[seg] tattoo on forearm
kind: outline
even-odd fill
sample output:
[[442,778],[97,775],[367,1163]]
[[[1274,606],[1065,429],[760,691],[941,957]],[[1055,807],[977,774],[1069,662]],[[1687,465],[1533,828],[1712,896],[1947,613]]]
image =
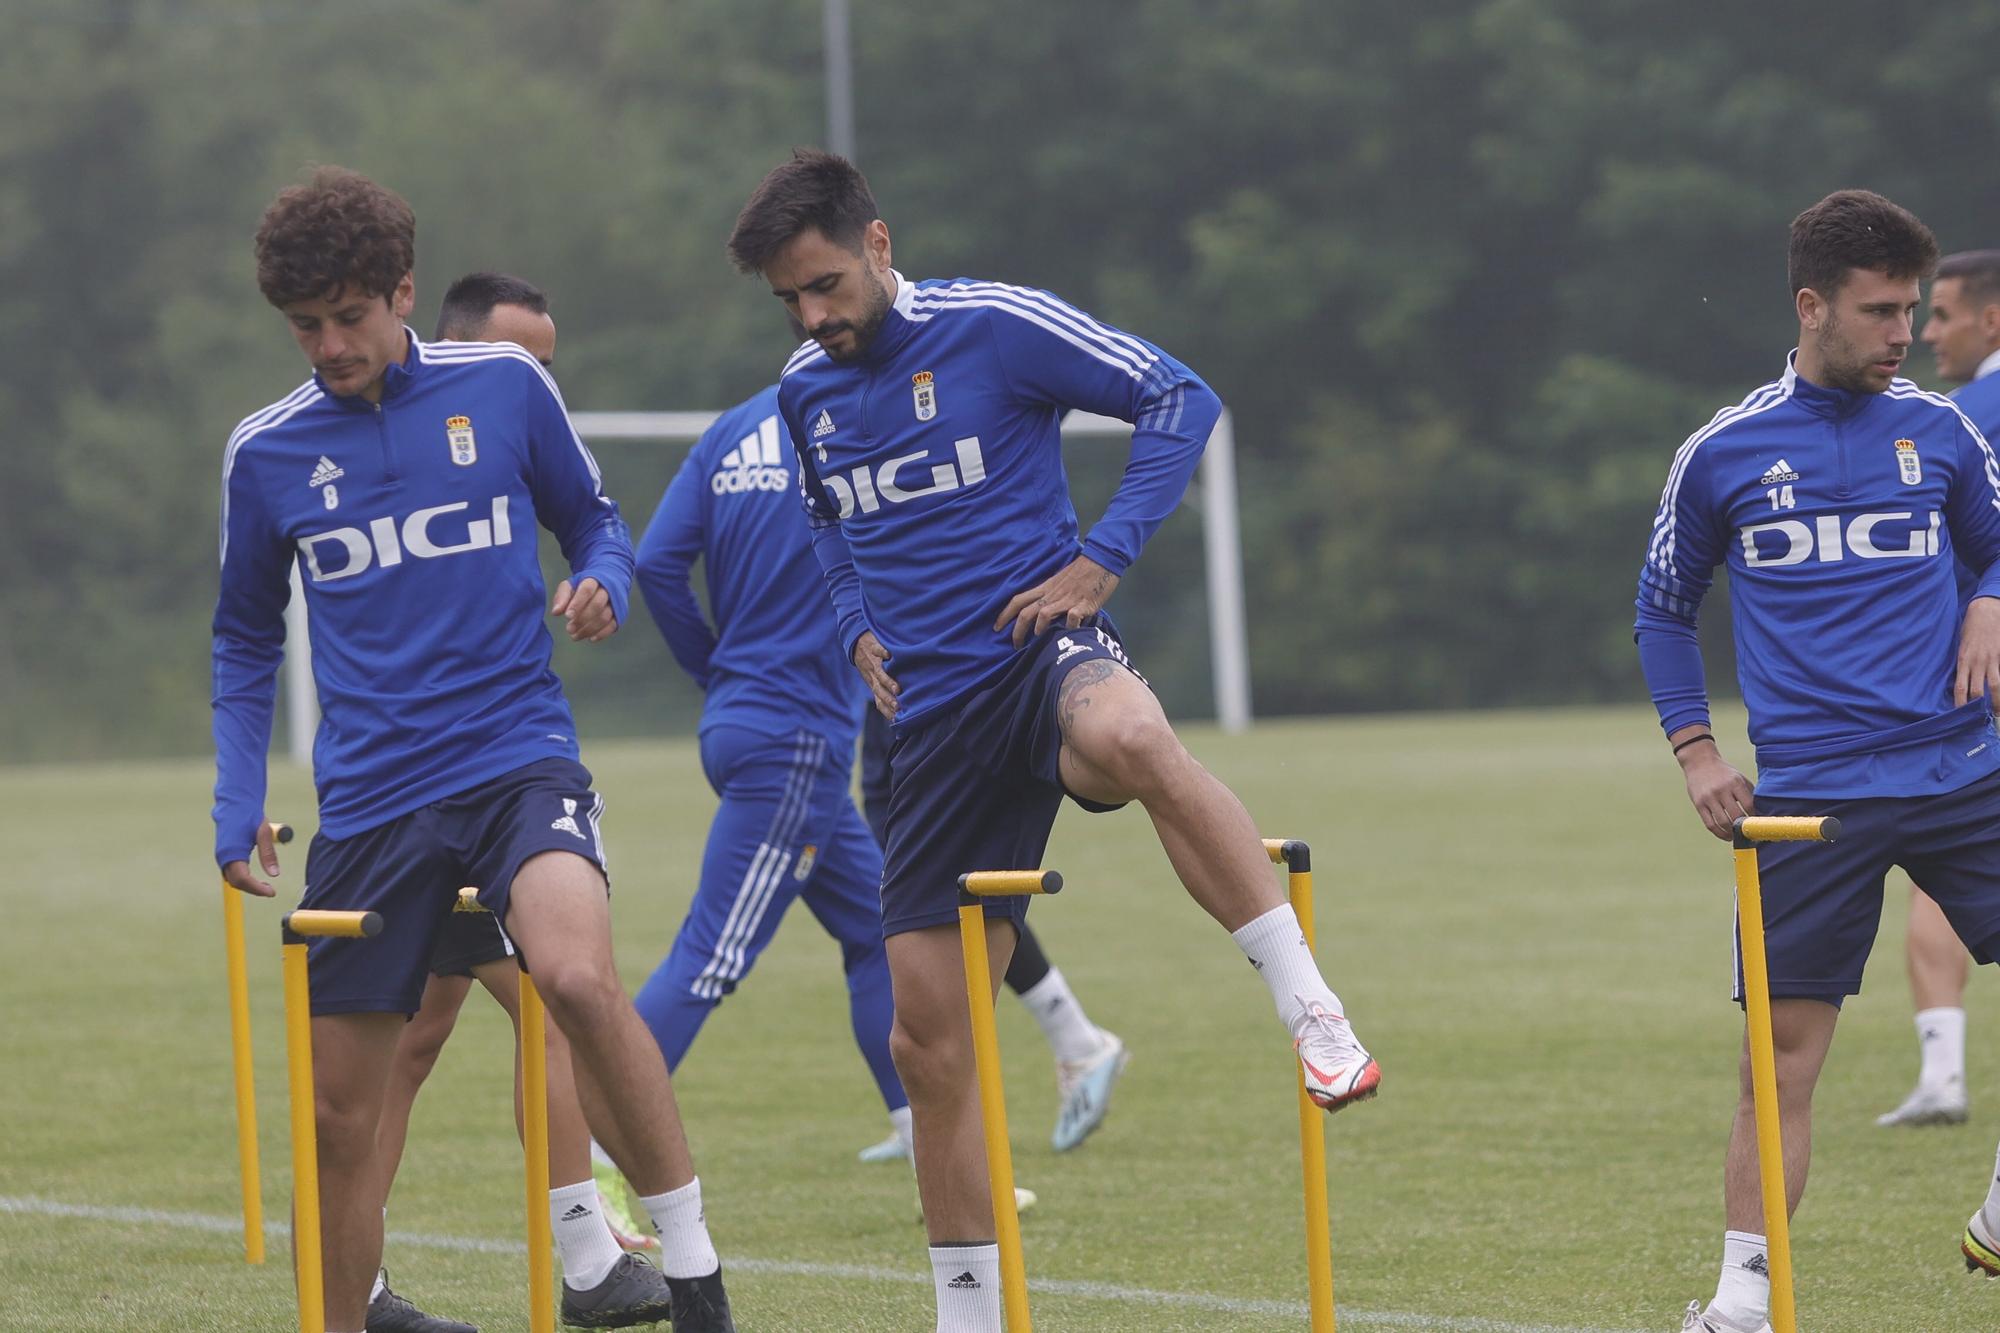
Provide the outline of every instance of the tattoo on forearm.
[[1113,662],[1101,659],[1093,659],[1074,668],[1065,676],[1058,689],[1058,716],[1060,731],[1066,740],[1071,734],[1077,714],[1089,705],[1088,689],[1108,679],[1119,669]]

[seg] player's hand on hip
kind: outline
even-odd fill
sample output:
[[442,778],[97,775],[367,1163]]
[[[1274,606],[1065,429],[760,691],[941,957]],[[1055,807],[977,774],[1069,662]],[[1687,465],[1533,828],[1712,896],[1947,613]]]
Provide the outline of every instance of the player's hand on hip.
[[886,672],[885,665],[890,656],[871,629],[863,633],[856,642],[853,654],[853,663],[870,689],[875,706],[886,719],[894,720],[899,707],[897,697],[901,686]]
[[1995,709],[2000,709],[2000,600],[1992,597],[1975,597],[1968,605],[1963,624],[1954,684],[1954,703],[1961,706],[1971,699],[1985,697]]
[[563,616],[569,639],[579,642],[599,642],[611,636],[619,628],[611,606],[609,594],[594,578],[587,576],[573,586],[569,580],[562,581],[556,589],[550,614]]
[[1755,813],[1752,786],[1742,773],[1723,759],[1715,743],[1708,741],[1691,746],[1679,756],[1690,801],[1706,828],[1719,839],[1732,841],[1734,820]]
[[1035,587],[1018,594],[1008,601],[993,628],[1004,631],[1012,621],[1012,642],[1016,647],[1059,623],[1074,629],[1102,609],[1119,583],[1119,577],[1086,556],[1079,556],[1063,569]]
[[[247,860],[234,860],[222,866],[222,877],[230,886],[242,892],[261,897],[274,897],[276,892],[274,886],[254,875]],[[255,853],[266,875],[276,876],[281,872],[275,844],[275,825],[260,819],[256,840]]]

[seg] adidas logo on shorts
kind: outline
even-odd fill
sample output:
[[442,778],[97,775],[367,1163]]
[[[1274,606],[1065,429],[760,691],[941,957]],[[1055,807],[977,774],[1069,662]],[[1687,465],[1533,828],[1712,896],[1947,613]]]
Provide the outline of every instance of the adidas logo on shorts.
[[565,798],[562,802],[565,814],[554,821],[549,825],[552,829],[566,832],[580,839],[584,837],[574,817],[577,809],[577,802],[573,799]]

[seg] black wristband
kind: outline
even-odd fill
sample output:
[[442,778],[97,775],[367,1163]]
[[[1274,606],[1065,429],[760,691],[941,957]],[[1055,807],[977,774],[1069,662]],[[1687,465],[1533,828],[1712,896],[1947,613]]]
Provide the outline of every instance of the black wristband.
[[1671,747],[1673,754],[1677,755],[1682,750],[1701,741],[1708,741],[1713,742],[1715,738],[1712,733],[1701,733],[1701,734],[1687,738]]

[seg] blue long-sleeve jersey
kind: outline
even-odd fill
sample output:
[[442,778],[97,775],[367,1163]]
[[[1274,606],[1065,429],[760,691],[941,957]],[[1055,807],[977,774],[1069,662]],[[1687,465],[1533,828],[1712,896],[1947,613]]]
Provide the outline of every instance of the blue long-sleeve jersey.
[[266,759],[291,569],[297,559],[310,614],[311,661],[322,717],[313,752],[321,830],[334,839],[348,837],[539,758],[578,757],[570,711],[554,672],[535,534],[538,521],[556,535],[577,579],[596,578],[623,624],[632,570],[630,535],[546,372],[514,344],[423,344],[410,332],[406,359],[387,368],[381,403],[330,395],[316,376],[290,395],[244,420],[230,436],[223,465],[220,590],[213,625],[213,726],[218,768],[214,812],[218,864],[246,857],[263,813]]
[[[729,724],[772,735],[790,735],[802,725],[825,737],[836,754],[852,751],[868,692],[859,675],[841,650],[821,575],[796,498],[794,451],[779,415],[776,384],[723,414],[695,445],[672,480],[637,546],[636,584],[675,659],[706,692],[701,728]],[[701,558],[715,627],[705,618],[691,588],[691,565]]]
[[[1083,555],[1121,575],[1184,494],[1222,407],[1217,397],[1194,373],[1153,345],[1100,323],[1046,292],[966,279],[912,283],[899,276],[893,306],[862,359],[837,364],[812,342],[795,352],[781,378],[779,404],[795,445],[812,536],[838,616],[843,655],[870,629],[889,653],[888,672],[901,684],[899,728],[957,699],[1004,666],[1014,651],[1008,631],[993,628],[1005,603]],[[1105,513],[1082,541],[1061,459],[1060,417],[1073,407],[1132,422],[1135,428],[1125,474]]]
[[1980,571],[1975,595],[2000,596],[2000,468],[1984,436],[1950,400],[1898,379],[1882,394],[1829,389],[1801,378],[1789,363],[1784,375],[1718,415],[1680,448],[1670,470],[1639,581],[1637,639],[1648,682],[1665,731],[1709,721],[1695,621],[1717,565],[1728,564],[1739,679],[1757,752],[1760,792],[1832,798],[1917,795],[1948,791],[2000,765],[1986,701],[1954,709],[1951,699],[1961,618],[1953,556]]

